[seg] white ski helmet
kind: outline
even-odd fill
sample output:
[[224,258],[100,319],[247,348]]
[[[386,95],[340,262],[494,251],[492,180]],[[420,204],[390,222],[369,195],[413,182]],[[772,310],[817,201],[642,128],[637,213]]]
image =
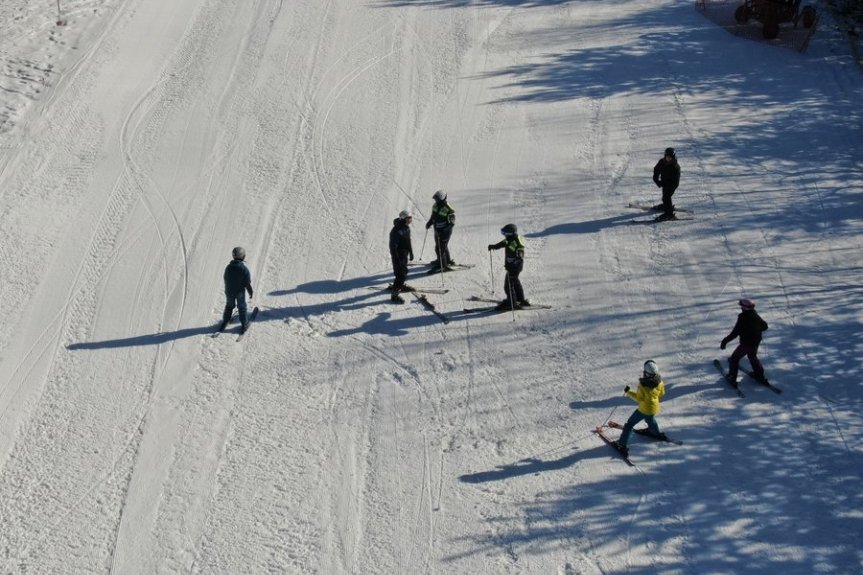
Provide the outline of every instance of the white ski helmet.
[[647,360],[644,364],[643,369],[643,373],[644,377],[654,379],[659,379],[660,375],[657,364],[652,360]]
[[404,220],[408,220],[406,219],[412,218],[412,213],[408,210],[402,210],[399,214],[399,219]]
[[246,250],[242,247],[239,246],[232,249],[232,257],[237,260],[245,260],[246,254]]
[[433,198],[436,201],[445,201],[447,197],[447,195],[441,188],[434,193]]

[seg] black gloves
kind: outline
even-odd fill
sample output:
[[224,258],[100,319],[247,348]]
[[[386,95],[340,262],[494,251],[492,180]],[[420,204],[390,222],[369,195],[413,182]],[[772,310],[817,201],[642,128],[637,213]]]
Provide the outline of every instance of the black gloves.
[[630,392],[631,389],[630,386],[627,385],[624,390],[624,393],[626,393]]
[[414,254],[411,252],[409,255],[409,260],[412,261],[414,260]]
[[432,222],[427,222],[426,226],[424,227],[427,229],[428,229],[432,226]]
[[488,247],[488,251],[491,251],[495,249],[495,246],[493,244],[489,244]]
[[720,348],[721,350],[725,350],[726,348],[727,342],[726,340],[722,340],[721,345],[720,343]]

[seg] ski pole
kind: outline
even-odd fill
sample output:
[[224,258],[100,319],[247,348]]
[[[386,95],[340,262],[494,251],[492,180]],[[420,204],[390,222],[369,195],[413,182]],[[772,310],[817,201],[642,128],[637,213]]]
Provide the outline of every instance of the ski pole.
[[606,418],[603,424],[604,427],[611,419],[618,406],[616,404]]
[[434,231],[434,236],[436,248],[436,253],[438,260],[438,265],[440,270],[441,278],[441,283],[442,287],[445,287],[445,281],[443,275],[445,271],[443,257],[442,258],[443,250],[441,245],[440,238],[436,227]]
[[492,257],[491,250],[489,250],[490,268],[491,279],[492,287],[492,296],[493,298],[495,294],[494,271],[493,261]]
[[426,228],[426,230],[423,243],[421,249],[420,255],[419,257],[419,261],[422,261],[422,259],[426,242],[428,235],[428,228]]
[[512,318],[512,321],[515,322],[515,303],[514,296],[511,279],[509,271],[508,270],[506,276],[507,284],[507,288],[508,293],[506,295],[510,302]]

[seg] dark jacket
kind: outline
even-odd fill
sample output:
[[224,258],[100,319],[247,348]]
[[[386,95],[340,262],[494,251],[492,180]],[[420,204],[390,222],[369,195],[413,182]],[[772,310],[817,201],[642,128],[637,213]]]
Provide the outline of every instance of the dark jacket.
[[407,256],[412,260],[413,256],[410,227],[405,219],[396,218],[393,222],[393,227],[390,233],[389,240],[389,247],[391,256],[395,258]]
[[670,163],[663,158],[658,161],[654,168],[653,175],[653,181],[659,186],[666,190],[673,191],[677,189],[680,179],[680,167],[675,157]]
[[735,325],[730,334],[723,339],[723,346],[738,336],[741,344],[751,347],[756,347],[760,344],[762,337],[762,333],[768,329],[768,324],[758,315],[754,309],[749,310],[744,310],[739,314]]
[[226,267],[223,275],[226,295],[231,296],[236,296],[245,289],[251,297],[253,293],[251,285],[251,274],[244,262],[245,261],[234,259]]
[[431,216],[425,225],[427,229],[434,225],[436,231],[451,229],[454,225],[455,221],[455,212],[453,208],[445,201],[436,201],[432,208]]
[[521,271],[523,267],[525,244],[520,236],[514,236],[513,238],[507,237],[500,242],[489,246],[493,249],[505,248],[505,269],[509,271]]

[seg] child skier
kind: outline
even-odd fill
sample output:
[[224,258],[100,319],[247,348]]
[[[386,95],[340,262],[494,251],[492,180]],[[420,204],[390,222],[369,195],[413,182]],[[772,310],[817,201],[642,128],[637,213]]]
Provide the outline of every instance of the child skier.
[[497,307],[500,310],[518,309],[531,306],[530,302],[524,296],[524,292],[519,276],[523,269],[525,246],[523,239],[518,235],[517,226],[509,222],[501,230],[504,239],[496,244],[488,244],[488,251],[505,248],[505,265],[506,275],[504,279],[504,290],[506,294],[506,299],[499,303]]
[[222,321],[219,327],[219,331],[223,331],[230,321],[235,306],[238,310],[239,318],[241,325],[241,333],[245,333],[248,328],[247,305],[245,297],[247,291],[250,299],[254,294],[251,284],[251,274],[244,262],[247,253],[243,247],[235,247],[232,251],[232,260],[226,267],[223,275],[226,300]]
[[656,363],[651,359],[644,363],[642,376],[639,380],[638,388],[634,393],[628,385],[624,391],[626,395],[638,403],[638,407],[632,414],[624,426],[620,439],[615,443],[615,447],[626,457],[628,457],[628,444],[636,424],[645,419],[650,432],[655,438],[664,439],[665,435],[660,432],[655,416],[661,411],[660,399],[665,395],[665,387]]
[[433,227],[434,234],[436,259],[431,262],[431,273],[451,270],[450,265],[454,263],[450,256],[448,246],[455,223],[455,211],[447,200],[447,194],[442,190],[437,190],[433,196],[434,204],[431,210],[431,215],[425,226],[427,230]]
[[749,299],[740,299],[738,303],[742,310],[738,317],[733,329],[721,342],[720,347],[723,351],[728,343],[739,336],[739,344],[730,357],[728,378],[729,382],[736,386],[740,359],[746,354],[752,367],[754,378],[763,383],[767,383],[763,367],[757,356],[758,348],[762,338],[762,333],[768,329],[768,324],[755,312],[755,302]]

